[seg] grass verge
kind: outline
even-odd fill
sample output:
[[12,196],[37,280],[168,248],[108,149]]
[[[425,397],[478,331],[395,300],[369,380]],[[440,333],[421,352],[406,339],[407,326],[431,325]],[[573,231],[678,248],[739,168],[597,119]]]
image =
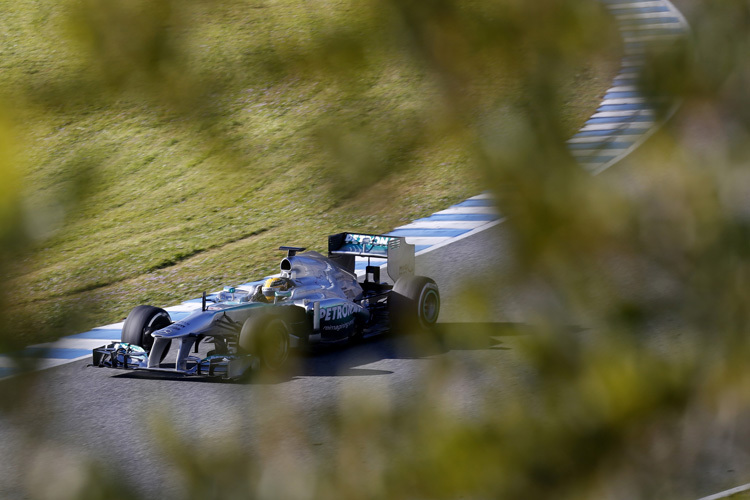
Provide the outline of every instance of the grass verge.
[[[404,43],[392,26],[406,14],[358,2],[238,1],[222,3],[54,2],[24,1],[0,9],[4,22],[0,84],[24,151],[20,156],[24,179],[20,220],[26,244],[5,269],[6,349],[44,341],[123,318],[133,306],[143,303],[164,305],[195,297],[203,290],[254,279],[275,271],[278,244],[294,244],[322,251],[328,234],[345,230],[384,232],[483,191],[483,180],[473,165],[481,124],[510,106],[525,105],[528,95],[524,55],[534,53],[534,46],[518,48],[501,36],[480,36],[484,50],[459,50],[464,40],[440,24],[444,37]],[[595,109],[617,69],[621,45],[609,18],[597,6],[590,24],[599,42],[582,48],[557,83],[560,121],[570,136]],[[497,13],[490,8],[469,3],[454,12],[466,26]],[[434,47],[448,39],[455,53]]]

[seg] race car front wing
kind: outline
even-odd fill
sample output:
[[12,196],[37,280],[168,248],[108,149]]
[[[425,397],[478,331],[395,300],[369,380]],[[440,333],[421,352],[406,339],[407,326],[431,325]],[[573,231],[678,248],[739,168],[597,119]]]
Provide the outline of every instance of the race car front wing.
[[92,366],[128,370],[138,370],[186,376],[198,376],[217,377],[228,380],[236,380],[242,378],[248,371],[258,369],[260,362],[256,356],[238,354],[210,355],[204,358],[193,356],[188,356],[185,363],[179,363],[186,368],[172,367],[148,367],[148,352],[139,346],[126,343],[112,343],[92,350]]

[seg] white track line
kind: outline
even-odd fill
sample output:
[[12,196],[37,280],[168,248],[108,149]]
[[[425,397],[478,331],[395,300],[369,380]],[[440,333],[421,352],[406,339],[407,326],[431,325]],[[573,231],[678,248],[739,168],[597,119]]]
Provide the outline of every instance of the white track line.
[[736,494],[748,491],[750,491],[750,484],[746,484],[741,486],[712,495],[700,498],[699,500],[718,500],[722,499],[727,498]]

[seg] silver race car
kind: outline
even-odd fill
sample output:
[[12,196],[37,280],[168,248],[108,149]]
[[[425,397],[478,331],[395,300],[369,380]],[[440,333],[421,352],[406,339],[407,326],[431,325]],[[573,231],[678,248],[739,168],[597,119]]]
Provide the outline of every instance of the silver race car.
[[[415,247],[399,237],[349,233],[328,236],[328,256],[296,247],[279,247],[288,253],[280,264],[280,274],[251,287],[225,287],[223,291],[209,295],[203,294],[201,308],[179,321],[173,322],[168,312],[161,308],[145,305],[134,308],[127,317],[122,328],[121,341],[93,349],[93,366],[237,379],[255,369],[278,370],[285,364],[291,347],[307,347],[313,343],[335,343],[356,340],[396,329],[428,329],[436,323],[440,307],[439,289],[433,279],[414,275]],[[361,282],[355,273],[355,257],[365,258],[366,264]],[[383,259],[392,284],[381,282],[380,273]],[[206,356],[197,356],[201,342],[212,344]],[[174,357],[167,356],[173,344],[177,348]],[[379,265],[372,265],[372,259],[380,259]]]

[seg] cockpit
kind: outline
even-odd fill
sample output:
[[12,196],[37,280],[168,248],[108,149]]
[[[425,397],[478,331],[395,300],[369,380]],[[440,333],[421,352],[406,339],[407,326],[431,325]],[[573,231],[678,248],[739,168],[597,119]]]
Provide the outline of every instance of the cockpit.
[[287,277],[274,277],[266,280],[262,285],[258,285],[252,297],[252,301],[259,302],[274,303],[285,299],[291,296],[293,288],[296,288],[296,283],[291,279]]

